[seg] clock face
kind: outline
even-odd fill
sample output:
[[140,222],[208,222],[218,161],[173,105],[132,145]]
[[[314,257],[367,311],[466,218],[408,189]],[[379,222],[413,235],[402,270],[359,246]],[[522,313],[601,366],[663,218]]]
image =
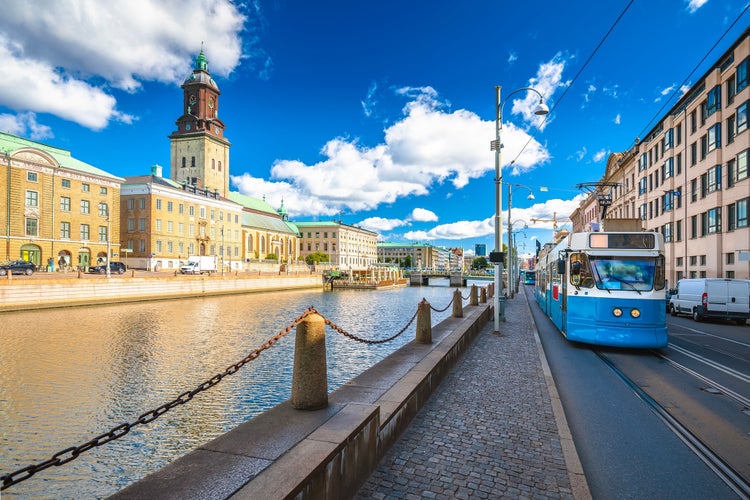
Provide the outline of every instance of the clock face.
[[214,108],[215,104],[214,98],[213,97],[209,97],[208,102],[208,107],[212,109]]

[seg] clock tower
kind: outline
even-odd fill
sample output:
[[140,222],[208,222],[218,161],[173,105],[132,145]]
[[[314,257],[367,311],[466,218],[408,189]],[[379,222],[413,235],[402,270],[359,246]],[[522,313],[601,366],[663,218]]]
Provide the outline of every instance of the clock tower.
[[220,92],[208,69],[208,62],[202,50],[196,58],[193,70],[181,86],[184,92],[183,103],[183,114],[176,120],[177,130],[169,136],[171,144],[171,159],[170,178],[176,182],[192,184],[202,188],[217,192],[225,198],[229,192],[229,150],[230,144],[225,137],[225,124],[218,118],[219,98]]

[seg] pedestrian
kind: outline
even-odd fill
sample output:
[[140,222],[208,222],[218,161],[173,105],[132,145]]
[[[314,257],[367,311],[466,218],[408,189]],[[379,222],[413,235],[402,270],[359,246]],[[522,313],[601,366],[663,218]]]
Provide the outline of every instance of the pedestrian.
[[51,257],[49,257],[48,262],[48,272],[54,272],[54,259]]

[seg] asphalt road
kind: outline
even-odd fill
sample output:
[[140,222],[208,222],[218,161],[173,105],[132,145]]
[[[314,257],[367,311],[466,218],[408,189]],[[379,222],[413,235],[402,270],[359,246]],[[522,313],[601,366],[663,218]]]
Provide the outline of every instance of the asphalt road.
[[[737,498],[736,494],[717,477],[700,458],[691,451],[628,387],[623,381],[596,356],[591,347],[566,341],[539,308],[533,298],[532,288],[527,287],[526,291],[543,346],[563,404],[566,416],[593,498],[612,499],[641,499],[648,498],[671,499],[718,499]],[[639,355],[638,351],[613,350],[619,355]]]

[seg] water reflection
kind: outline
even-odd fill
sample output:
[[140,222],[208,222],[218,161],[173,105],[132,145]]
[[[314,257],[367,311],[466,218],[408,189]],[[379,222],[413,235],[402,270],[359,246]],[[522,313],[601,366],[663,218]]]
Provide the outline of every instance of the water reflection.
[[[453,290],[443,286],[405,288],[376,291],[292,291],[3,314],[2,349],[0,353],[0,472],[7,473],[47,459],[64,448],[80,445],[122,423],[135,421],[138,416],[171,400],[184,391],[192,389],[238,361],[289,324],[310,306],[352,334],[366,338],[388,338],[404,327],[423,297],[440,310],[450,302]],[[98,498],[112,494],[136,480],[259,413],[290,397],[294,341],[292,333],[232,376],[147,425],[135,426],[127,436],[86,452],[71,463],[42,471],[36,476],[2,492],[4,498]],[[326,328],[329,388],[333,390],[414,337],[414,324],[401,336],[388,344],[368,345],[355,342]],[[431,312],[433,325],[451,314],[450,308],[442,313]]]

